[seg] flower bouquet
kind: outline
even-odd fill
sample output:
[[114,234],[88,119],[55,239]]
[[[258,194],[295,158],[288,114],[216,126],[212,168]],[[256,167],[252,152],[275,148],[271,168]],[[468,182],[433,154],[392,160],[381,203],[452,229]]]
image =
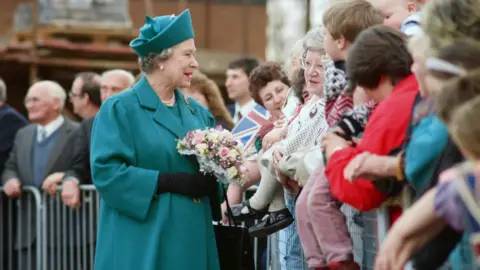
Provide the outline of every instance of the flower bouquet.
[[185,138],[178,140],[177,149],[181,155],[195,155],[200,165],[200,171],[207,173],[211,173],[217,176],[219,180],[226,184],[231,183],[244,184],[244,162],[243,151],[238,143],[230,132],[219,127],[215,129],[211,128],[206,130],[197,130],[189,131]]

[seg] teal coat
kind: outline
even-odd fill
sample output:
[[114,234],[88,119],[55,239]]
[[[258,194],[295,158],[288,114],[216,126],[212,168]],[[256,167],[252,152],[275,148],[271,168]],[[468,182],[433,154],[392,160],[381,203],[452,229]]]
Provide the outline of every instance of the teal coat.
[[167,193],[156,196],[157,178],[159,173],[194,172],[198,171],[198,164],[195,158],[182,156],[176,150],[176,140],[184,137],[189,130],[202,129],[214,126],[214,119],[208,110],[192,99],[186,100],[179,90],[175,90],[176,100],[180,115],[175,116],[160,100],[144,77],[133,88],[111,97],[105,101],[96,117],[92,132],[91,147],[91,162],[93,181],[101,198],[95,264],[95,270],[219,270],[219,265],[214,232],[212,224],[212,213],[209,197],[202,197],[199,201],[182,195]]

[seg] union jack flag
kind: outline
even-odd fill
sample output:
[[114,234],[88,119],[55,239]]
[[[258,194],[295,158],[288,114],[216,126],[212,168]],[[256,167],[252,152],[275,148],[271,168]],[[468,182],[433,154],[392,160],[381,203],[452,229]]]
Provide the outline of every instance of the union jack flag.
[[263,107],[257,104],[249,113],[249,114],[241,119],[232,130],[232,133],[235,139],[246,149],[251,146],[254,142],[257,135],[263,125],[269,124],[271,123],[270,119],[269,121],[270,115],[268,111]]

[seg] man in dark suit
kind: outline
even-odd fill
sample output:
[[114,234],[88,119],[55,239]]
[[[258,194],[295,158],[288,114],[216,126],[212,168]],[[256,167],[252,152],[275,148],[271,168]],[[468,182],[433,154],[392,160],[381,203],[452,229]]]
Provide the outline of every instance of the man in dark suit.
[[[7,99],[7,89],[4,82],[0,77],[0,175],[3,173],[4,165],[13,146],[14,138],[18,130],[28,124],[26,118],[6,103]],[[1,244],[0,249],[0,268],[7,269],[9,264],[8,251],[12,246],[11,239],[8,235],[8,226],[2,226],[3,230],[0,233],[0,240]],[[0,194],[0,220],[15,220],[15,214],[13,208],[8,208],[8,199],[2,194]]]
[[[72,142],[74,132],[78,126],[61,115],[66,99],[66,94],[63,88],[54,81],[40,81],[31,86],[25,99],[25,103],[31,124],[19,130],[15,137],[13,148],[6,163],[5,168],[1,176],[1,181],[4,186],[4,191],[7,196],[13,198],[19,197],[22,192],[22,186],[29,186],[40,187],[46,181],[45,177],[53,172],[63,172],[67,170],[72,154],[72,147],[68,147]],[[18,230],[15,243],[15,255],[21,257],[22,264],[14,269],[34,269],[36,262],[36,242],[37,236],[36,223],[38,218],[35,214],[38,206],[35,200],[23,200],[19,207],[19,217],[20,223],[15,226]],[[47,241],[50,246],[55,246],[55,243],[60,243],[62,232],[61,228],[47,228]],[[52,226],[52,223],[57,223],[57,219],[61,216],[59,212],[47,211],[47,226]],[[31,258],[30,265],[26,264],[27,257]],[[53,200],[47,200],[46,204],[52,204]],[[48,222],[51,216],[55,222]]]

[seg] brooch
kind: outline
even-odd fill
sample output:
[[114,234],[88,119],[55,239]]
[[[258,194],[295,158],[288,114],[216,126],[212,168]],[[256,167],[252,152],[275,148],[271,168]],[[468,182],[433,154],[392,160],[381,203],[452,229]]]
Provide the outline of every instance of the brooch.
[[190,106],[190,103],[187,96],[184,96],[184,100],[188,108],[191,112],[192,114],[196,114],[195,113],[194,109]]

